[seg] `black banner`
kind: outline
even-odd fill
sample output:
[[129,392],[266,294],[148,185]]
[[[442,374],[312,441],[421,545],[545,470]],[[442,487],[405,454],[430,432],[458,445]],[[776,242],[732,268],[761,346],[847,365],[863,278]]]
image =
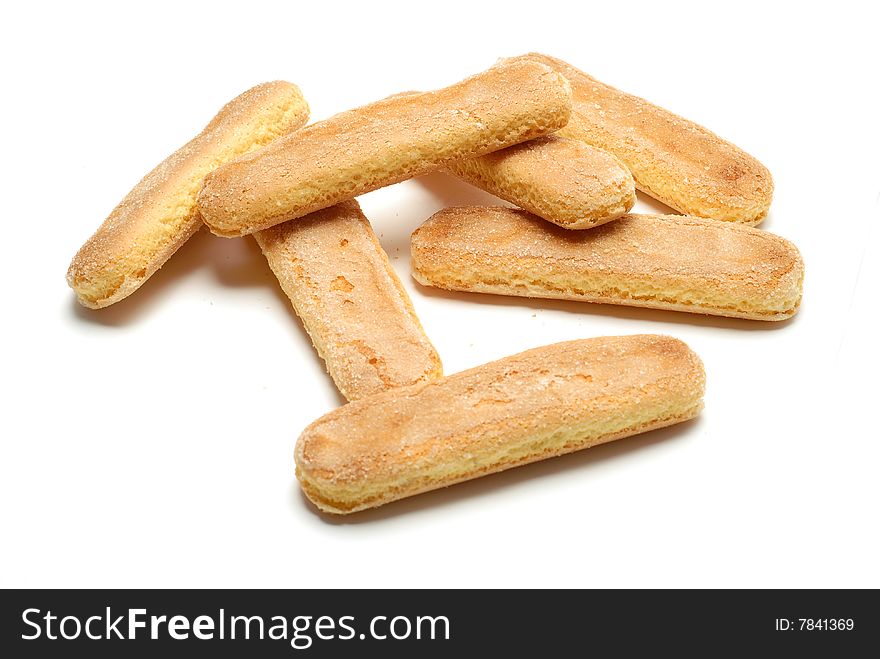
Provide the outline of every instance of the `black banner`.
[[486,650],[498,654],[552,656],[611,651],[619,657],[647,649],[708,657],[733,651],[833,656],[854,656],[878,649],[880,610],[877,591],[555,591],[301,590],[297,591],[215,590],[187,591],[145,590],[3,590],[0,623],[3,657],[87,656],[92,657],[148,656],[179,657],[228,652],[237,656],[310,657],[369,655],[435,657]]

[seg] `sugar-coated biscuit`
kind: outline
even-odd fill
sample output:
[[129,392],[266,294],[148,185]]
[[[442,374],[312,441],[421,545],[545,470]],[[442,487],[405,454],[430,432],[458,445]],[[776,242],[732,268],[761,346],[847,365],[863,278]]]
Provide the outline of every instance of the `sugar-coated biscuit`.
[[349,513],[492,473],[695,418],[701,409],[706,376],[700,359],[681,340],[655,334],[576,340],[537,348],[431,382],[393,389],[343,406],[312,423],[301,435],[295,449],[296,472],[305,495],[323,512]]
[[570,89],[563,76],[534,61],[503,64],[439,91],[394,96],[332,117],[312,125],[261,150],[221,167],[207,178],[199,197],[199,208],[205,222],[216,235],[231,237],[248,234],[307,214],[362,194],[430,171],[449,161],[481,155],[558,130],[568,122],[571,108]]
[[618,156],[633,174],[637,188],[676,210],[691,215],[755,225],[764,219],[771,203],[774,187],[770,171],[755,158],[703,127],[644,100],[604,84],[561,60],[537,53],[501,61],[535,61],[549,66],[566,77],[572,85],[573,107],[571,121],[559,134],[579,139]]
[[407,295],[357,201],[350,200],[298,219],[253,234],[283,289],[290,299],[340,392],[350,401],[395,387],[442,377],[442,365],[436,351],[424,332]]
[[166,159],[142,179],[115,208],[93,236],[81,247],[69,267],[67,281],[83,305],[93,308],[105,307],[127,297],[145,282],[203,224],[196,210],[196,198],[205,176],[216,167],[304,125],[308,119],[309,108],[297,86],[283,81],[259,84],[228,102],[201,133]]
[[440,210],[412,234],[411,249],[413,277],[422,284],[452,290],[618,304],[762,320],[781,320],[794,316],[801,302],[804,268],[800,253],[792,243],[778,236],[741,224],[692,217],[631,214],[590,231],[575,232],[559,229],[524,211],[499,207],[457,207]]
[[636,199],[633,178],[617,157],[583,142],[554,135],[549,135],[479,157],[459,160],[446,165],[447,172],[566,229],[588,229],[616,219],[631,209]]

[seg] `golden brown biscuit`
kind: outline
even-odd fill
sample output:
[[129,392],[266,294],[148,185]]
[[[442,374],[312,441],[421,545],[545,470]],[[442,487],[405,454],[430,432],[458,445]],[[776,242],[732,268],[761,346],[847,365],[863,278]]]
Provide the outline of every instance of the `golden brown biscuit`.
[[442,366],[438,355],[421,327],[410,300],[377,240],[369,222],[356,201],[350,200],[299,219],[258,232],[254,235],[283,289],[290,299],[340,392],[351,401],[395,387],[442,377]]
[[585,233],[561,230],[524,211],[498,207],[460,207],[440,210],[413,233],[411,246],[413,277],[422,284],[453,290],[617,304],[763,320],[782,320],[795,315],[801,299],[804,270],[800,253],[793,244],[773,234],[739,224],[685,216],[629,215]]
[[290,83],[279,81],[257,85],[225,105],[201,133],[162,162],[137,184],[111,213],[93,236],[81,247],[69,267],[67,281],[83,305],[93,308],[105,307],[128,296],[144,283],[202,224],[196,209],[196,197],[205,175],[218,166],[305,124],[308,118],[308,107],[298,87]]
[[295,452],[297,476],[307,497],[321,510],[332,513],[349,513],[524,464],[567,453],[691,419],[700,412],[706,382],[701,360],[680,340],[655,334],[569,341],[534,349],[431,382],[394,389],[338,408],[308,426],[298,440]]
[[476,186],[564,228],[571,229],[585,229],[600,225],[619,217],[631,209],[635,201],[635,191],[633,179],[629,172],[615,156],[580,141],[549,135],[482,156],[455,161],[446,165],[447,171]]
[[199,197],[199,208],[205,222],[216,235],[231,237],[248,234],[329,206],[363,193],[428,172],[448,161],[484,154],[558,130],[567,123],[570,113],[570,90],[564,77],[533,61],[500,65],[439,91],[391,97],[335,116],[312,125],[265,148],[218,169],[207,178]]
[[519,61],[541,62],[562,74],[572,83],[573,109],[571,121],[559,134],[579,139],[618,156],[630,170],[639,189],[682,213],[721,220],[757,224],[766,217],[772,198],[774,186],[770,171],[753,157],[699,125],[639,98],[604,84],[562,61],[542,54],[534,53],[502,62]]

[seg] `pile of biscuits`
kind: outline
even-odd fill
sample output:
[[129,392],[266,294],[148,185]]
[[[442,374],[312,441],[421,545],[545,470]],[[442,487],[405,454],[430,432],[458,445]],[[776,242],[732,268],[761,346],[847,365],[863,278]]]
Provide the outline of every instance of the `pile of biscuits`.
[[[701,410],[705,379],[702,361],[681,341],[667,336],[641,335],[575,340],[534,349],[446,377],[436,353],[355,196],[433,171],[446,171],[519,207],[451,207],[436,213],[412,234],[412,276],[423,285],[459,291],[628,305],[775,322],[795,315],[801,300],[804,264],[794,244],[753,227],[766,216],[774,190],[771,175],[757,160],[699,125],[604,84],[558,59],[531,54],[501,61],[486,71],[439,91],[402,93],[307,126],[309,108],[297,86],[284,82],[260,84],[228,103],[200,134],[156,167],[127,195],[73,259],[66,278],[84,306],[103,308],[133,293],[201,226],[222,237],[254,236],[342,394],[351,402],[308,425],[295,446],[296,472],[306,496],[323,512],[349,513],[494,472],[692,419]],[[638,188],[683,215],[629,215]]]

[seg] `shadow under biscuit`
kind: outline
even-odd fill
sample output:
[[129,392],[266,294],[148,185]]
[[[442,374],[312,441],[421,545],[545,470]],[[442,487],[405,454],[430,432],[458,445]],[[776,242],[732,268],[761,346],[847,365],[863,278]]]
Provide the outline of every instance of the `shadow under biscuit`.
[[155,308],[163,297],[183,280],[202,268],[206,267],[215,257],[214,237],[203,227],[176,251],[161,268],[157,271],[135,291],[127,297],[107,307],[100,309],[86,308],[77,301],[75,294],[71,292],[71,313],[77,320],[112,327],[122,327],[135,322],[142,316]]
[[81,306],[71,292],[70,312],[80,321],[111,327],[124,327],[137,322],[146,314],[157,311],[164,297],[184,280],[202,270],[223,287],[264,289],[286,311],[295,339],[310,347],[333,392],[337,405],[344,405],[347,401],[338,391],[326,371],[323,361],[314,350],[312,342],[301,321],[268,265],[259,247],[251,237],[230,239],[214,236],[204,226],[174,254],[164,265],[137,290],[126,298],[106,308],[94,310]]
[[683,214],[675,210],[656,199],[641,191],[636,190],[637,205],[629,212],[636,213],[671,215],[681,215]]
[[240,258],[236,258],[233,262],[225,264],[217,260],[213,262],[215,278],[225,286],[240,286],[263,287],[270,291],[276,303],[283,308],[298,339],[310,348],[314,359],[322,372],[329,388],[332,392],[337,406],[347,404],[347,400],[338,390],[327,371],[324,361],[318,354],[309,335],[294,308],[268,264],[259,246],[251,236],[236,239],[218,238],[222,241],[238,243],[241,247]]
[[500,206],[515,207],[515,206],[493,195],[467,183],[451,175],[440,172],[434,172],[420,177],[416,179],[443,207],[456,206]]

